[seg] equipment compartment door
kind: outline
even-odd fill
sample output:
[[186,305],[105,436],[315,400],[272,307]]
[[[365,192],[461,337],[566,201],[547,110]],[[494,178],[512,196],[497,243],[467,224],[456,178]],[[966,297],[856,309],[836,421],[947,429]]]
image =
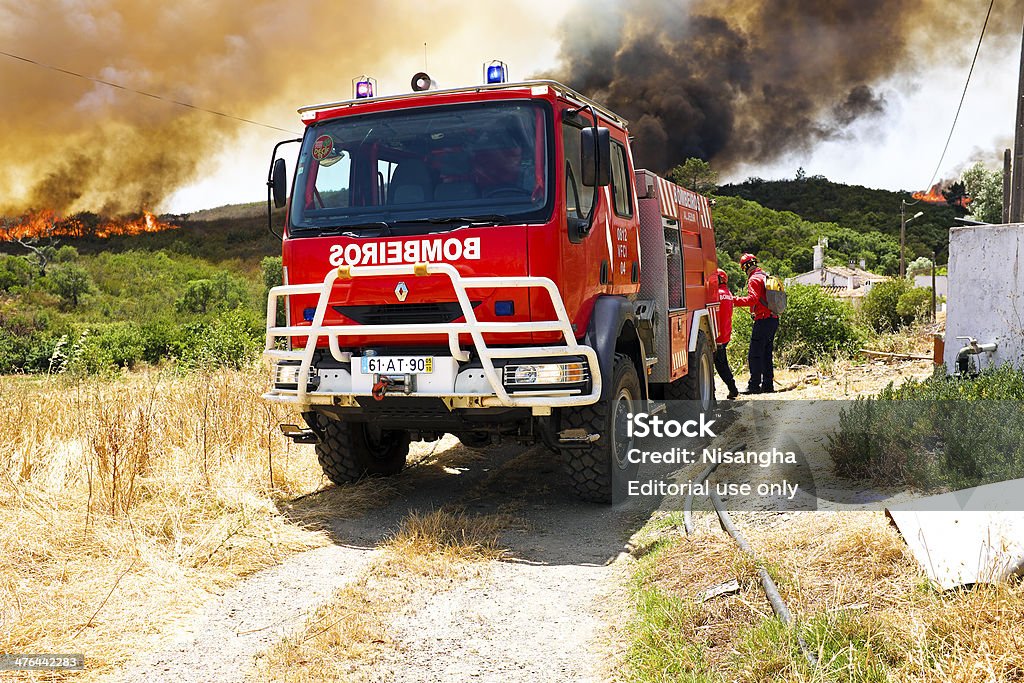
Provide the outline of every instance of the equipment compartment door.
[[669,321],[671,341],[671,357],[670,380],[674,381],[686,375],[688,370],[689,326],[687,322],[688,317],[685,310],[670,312]]

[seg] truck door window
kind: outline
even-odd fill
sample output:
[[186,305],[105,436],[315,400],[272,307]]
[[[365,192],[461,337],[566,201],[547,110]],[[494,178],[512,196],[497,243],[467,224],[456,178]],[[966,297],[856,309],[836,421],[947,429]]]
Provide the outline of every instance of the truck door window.
[[593,188],[583,186],[581,182],[581,175],[580,127],[567,123],[562,123],[564,168],[563,179],[565,185],[567,212],[567,217],[585,219],[589,213],[593,202]]
[[613,141],[611,152],[611,178],[613,205],[616,215],[625,218],[633,217],[632,199],[630,188],[627,159],[625,153],[625,149],[620,143]]

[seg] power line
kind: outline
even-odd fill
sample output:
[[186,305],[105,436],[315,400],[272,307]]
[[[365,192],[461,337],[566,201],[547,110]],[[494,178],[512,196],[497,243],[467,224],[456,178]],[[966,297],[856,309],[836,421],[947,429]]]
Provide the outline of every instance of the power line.
[[938,174],[947,151],[959,117],[978,56],[994,4],[995,0],[991,0],[985,19],[963,91],[951,128],[950,132],[932,177],[925,188],[926,190],[931,188]]
[[120,84],[93,77],[66,69],[0,50],[0,55],[40,67],[110,87],[130,92],[157,100],[241,122],[286,133],[291,134],[298,134],[293,131],[268,124],[214,110],[201,107],[190,103],[172,99],[156,94],[136,89]]

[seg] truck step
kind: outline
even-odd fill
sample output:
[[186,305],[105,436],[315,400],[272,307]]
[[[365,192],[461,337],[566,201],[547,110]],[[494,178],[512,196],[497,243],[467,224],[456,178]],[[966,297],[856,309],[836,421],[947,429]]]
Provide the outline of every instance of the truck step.
[[600,438],[600,434],[593,434],[589,433],[584,429],[579,428],[575,429],[567,429],[563,430],[558,433],[558,439],[560,444],[566,444],[585,445],[594,443]]
[[667,403],[662,401],[658,401],[648,400],[648,413],[651,415],[656,415],[667,411]]
[[283,435],[291,439],[294,443],[307,444],[315,444],[319,442],[317,435],[311,429],[303,429],[293,424],[281,424],[280,429]]

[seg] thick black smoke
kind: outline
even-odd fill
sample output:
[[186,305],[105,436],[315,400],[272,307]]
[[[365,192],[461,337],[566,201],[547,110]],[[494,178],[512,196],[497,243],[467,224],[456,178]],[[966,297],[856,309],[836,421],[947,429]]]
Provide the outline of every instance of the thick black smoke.
[[[894,75],[924,75],[936,58],[961,52],[977,38],[986,8],[929,0],[737,0],[690,2],[683,0],[626,0],[618,2],[583,2],[571,12],[563,26],[561,65],[551,76],[597,99],[632,121],[638,164],[661,172],[692,156],[714,161],[724,170],[740,162],[769,162],[786,153],[805,151],[820,142],[849,136],[852,124],[885,114],[887,102],[882,82]],[[1019,31],[1020,19],[1008,8],[1003,17],[996,11],[988,26],[994,42]]]

